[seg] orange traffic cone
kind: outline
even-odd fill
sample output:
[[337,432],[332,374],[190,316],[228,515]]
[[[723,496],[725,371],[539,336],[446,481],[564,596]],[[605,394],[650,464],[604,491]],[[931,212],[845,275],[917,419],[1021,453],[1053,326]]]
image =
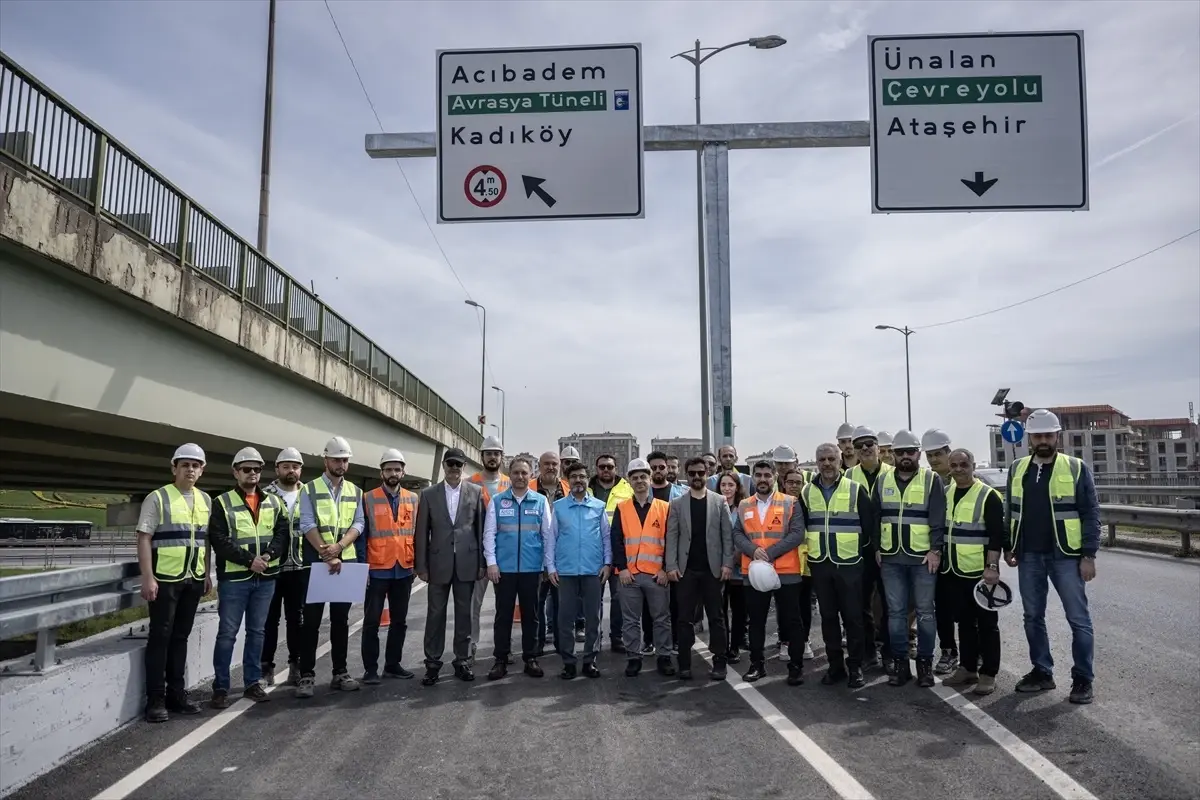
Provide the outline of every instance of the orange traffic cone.
[[521,611],[519,603],[515,606],[515,610],[513,618],[514,624],[521,622]]
[[389,610],[386,598],[385,599],[385,606],[382,612],[380,623],[381,627],[385,626],[390,625],[390,610]]

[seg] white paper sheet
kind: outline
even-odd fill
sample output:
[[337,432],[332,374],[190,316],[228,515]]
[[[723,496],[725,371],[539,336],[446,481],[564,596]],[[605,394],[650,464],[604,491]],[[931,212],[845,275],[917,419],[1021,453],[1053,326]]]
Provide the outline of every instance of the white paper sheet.
[[310,568],[310,577],[306,603],[363,603],[369,574],[369,565],[360,563],[349,563],[343,562],[339,574],[331,574],[324,563],[314,563]]

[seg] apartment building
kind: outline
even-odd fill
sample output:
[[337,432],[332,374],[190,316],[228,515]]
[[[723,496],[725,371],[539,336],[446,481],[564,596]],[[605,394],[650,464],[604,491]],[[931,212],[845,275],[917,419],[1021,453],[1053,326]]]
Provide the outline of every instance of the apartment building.
[[574,433],[568,436],[560,437],[558,441],[560,453],[566,446],[573,446],[579,451],[582,462],[588,466],[590,472],[594,473],[596,459],[602,455],[609,455],[615,458],[619,470],[623,473],[629,461],[639,456],[640,448],[637,439],[632,434],[606,431],[602,433]]
[[689,458],[700,455],[704,449],[703,442],[700,438],[674,437],[670,438],[652,438],[650,446],[650,452],[661,451],[670,456],[674,456],[680,459],[681,465]]
[[1130,420],[1130,425],[1136,434],[1133,441],[1136,462],[1135,471],[1154,474],[1175,475],[1179,473],[1200,471],[1200,425],[1185,417],[1178,418]]

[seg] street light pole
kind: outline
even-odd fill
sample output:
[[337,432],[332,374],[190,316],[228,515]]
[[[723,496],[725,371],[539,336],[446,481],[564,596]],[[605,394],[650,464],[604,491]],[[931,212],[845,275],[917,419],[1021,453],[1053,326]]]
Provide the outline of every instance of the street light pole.
[[502,388],[494,385],[492,388],[500,393],[502,406],[502,419],[500,429],[500,437],[502,442],[505,442],[506,426],[506,394]]
[[842,396],[844,403],[844,422],[848,424],[848,401],[849,393],[842,391],[827,390],[827,393]]
[[[705,215],[703,181],[703,147],[696,147],[696,174],[698,269],[698,299],[700,338],[702,425],[702,441],[704,450],[712,450],[712,387],[710,382],[709,313],[708,275],[706,267],[705,244]],[[703,63],[718,53],[731,48],[746,45],[759,49],[772,49],[787,43],[782,37],[771,35],[732,43],[718,48],[703,48],[699,39],[695,40],[694,49],[671,56],[683,58],[694,66],[694,83],[695,125],[701,126],[701,67]]]
[[485,430],[485,423],[486,419],[485,408],[486,373],[486,309],[483,305],[469,299],[464,301],[465,304],[476,308],[483,312],[482,323],[482,341],[481,372],[480,407],[479,424],[481,435]]
[[268,39],[267,52],[263,134],[261,163],[259,216],[257,236],[257,248],[261,254],[266,254],[268,229],[270,168],[273,90],[274,45],[275,39],[276,0],[269,0]]
[[903,328],[887,325],[876,325],[876,330],[894,330],[904,335],[905,339],[905,356],[907,411],[908,429],[912,433],[911,381],[910,363],[909,352],[909,338],[915,331],[905,326]]

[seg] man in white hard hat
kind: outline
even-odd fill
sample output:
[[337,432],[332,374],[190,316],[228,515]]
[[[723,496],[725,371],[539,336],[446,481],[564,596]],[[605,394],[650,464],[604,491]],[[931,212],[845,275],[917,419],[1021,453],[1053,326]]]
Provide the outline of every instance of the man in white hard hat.
[[411,679],[414,674],[401,664],[407,629],[407,616],[415,572],[415,525],[418,497],[401,486],[406,466],[404,455],[396,448],[388,448],[381,455],[379,462],[381,485],[363,494],[364,530],[358,548],[360,559],[369,565],[369,581],[366,594],[361,642],[361,652],[364,668],[363,684],[376,685],[381,682],[378,662],[380,651],[379,630],[385,605],[390,616],[382,674],[386,678]]
[[974,694],[987,695],[994,691],[1001,658],[1001,642],[997,612],[983,609],[974,599],[976,586],[981,579],[990,586],[999,582],[999,559],[1006,540],[1003,521],[1004,509],[1000,494],[976,477],[974,455],[968,450],[960,448],[951,452],[949,462],[952,479],[947,492],[947,534],[942,569],[949,583],[946,602],[957,624],[961,649],[961,661],[953,674],[943,679],[943,685],[964,688],[974,685]]
[[[510,478],[501,472],[504,454],[503,446],[499,438],[490,435],[485,437],[481,450],[481,459],[483,463],[483,470],[472,475],[468,480],[482,487],[485,513],[489,505],[491,498],[511,487]],[[477,582],[473,591],[472,606],[470,655],[474,659],[480,637],[480,619],[482,606],[490,579],[486,576]]]
[[418,577],[427,582],[427,615],[424,643],[426,673],[422,679],[423,686],[433,686],[438,682],[445,648],[447,610],[452,600],[454,617],[453,666],[455,675],[462,681],[474,681],[474,675],[470,655],[470,611],[475,582],[486,573],[483,545],[484,507],[481,487],[461,478],[467,458],[461,449],[452,446],[445,451],[442,462],[444,477],[442,481],[423,490],[419,498],[415,536],[415,560]]
[[1086,596],[1086,584],[1096,577],[1095,559],[1100,545],[1099,509],[1092,472],[1081,460],[1058,452],[1058,440],[1062,429],[1056,414],[1039,408],[1028,417],[1025,428],[1033,454],[1017,460],[1009,473],[1006,497],[1007,564],[1018,567],[1019,588],[1024,609],[1024,623],[1033,669],[1018,682],[1016,689],[1022,692],[1054,690],[1053,664],[1045,618],[1049,582],[1053,584],[1061,600],[1072,635],[1072,685],[1069,701],[1083,705],[1093,701],[1093,668],[1094,634]]
[[879,456],[879,460],[886,465],[894,467],[895,463],[895,459],[892,450],[892,436],[891,432],[880,430],[877,435],[877,444]]
[[875,485],[873,500],[880,514],[880,539],[877,549],[888,601],[888,618],[893,669],[888,681],[891,686],[902,686],[912,679],[911,665],[907,656],[907,614],[910,598],[915,598],[918,634],[917,677],[919,686],[932,687],[935,682],[932,659],[936,636],[935,601],[936,587],[945,530],[945,487],[937,474],[919,465],[920,441],[911,431],[900,430],[892,440],[897,463],[894,469],[880,476]]
[[[319,477],[303,486],[300,501],[300,529],[305,538],[302,556],[310,568],[304,574],[311,575],[312,569],[326,569],[333,574],[339,572],[343,561],[357,562],[356,542],[365,526],[361,490],[345,478],[352,452],[348,440],[335,435],[327,442],[323,452],[324,471]],[[360,683],[350,676],[347,667],[350,603],[329,603],[332,673],[331,690],[358,691]],[[301,676],[296,693],[297,698],[310,698],[314,695],[316,655],[325,603],[306,603],[304,610],[305,643],[301,655]]]
[[141,579],[140,593],[149,605],[148,635],[144,658],[147,699],[145,717],[148,722],[166,722],[170,713],[199,714],[200,708],[190,701],[186,690],[185,675],[189,638],[199,600],[211,587],[211,546],[206,540],[212,505],[211,497],[195,487],[207,460],[199,445],[189,443],[176,448],[171,460],[173,482],[147,495],[142,504],[137,525],[137,550]]
[[[874,649],[869,611],[864,612],[862,603],[869,594],[863,589],[864,565],[874,563],[873,540],[877,536],[878,520],[867,486],[853,480],[840,470],[841,452],[835,444],[827,443],[819,446],[815,454],[819,469],[818,478],[802,487],[799,508],[792,524],[803,529],[807,546],[807,558],[821,611],[822,630],[829,666],[820,683],[831,686],[844,680],[852,690],[865,686],[863,671],[866,654]],[[842,648],[842,627],[845,631],[846,649]]]
[[804,541],[804,528],[791,523],[798,502],[793,498],[776,490],[776,476],[772,462],[761,460],[752,465],[757,494],[742,501],[739,506],[732,533],[735,548],[742,555],[742,574],[750,575],[751,560],[771,562],[781,584],[775,591],[763,592],[748,584],[745,589],[749,621],[750,668],[742,678],[750,683],[765,677],[765,629],[772,596],[783,617],[779,640],[789,642],[788,685],[797,686],[803,684],[803,653],[800,644],[803,640],[799,610],[800,585],[803,567],[798,549]]
[[842,470],[847,470],[853,467],[857,462],[857,458],[853,448],[853,434],[856,427],[847,422],[838,427],[836,439],[838,445],[843,457],[842,466]]
[[262,658],[262,676],[267,685],[274,685],[275,655],[277,651],[280,617],[286,618],[286,646],[288,654],[287,685],[296,686],[300,679],[299,657],[303,635],[302,613],[305,604],[308,579],[306,572],[308,568],[303,559],[303,537],[300,531],[299,505],[297,501],[300,493],[303,458],[295,447],[284,447],[275,459],[275,480],[263,489],[265,493],[275,495],[283,505],[289,522],[289,544],[280,560],[279,572],[266,622]]
[[670,653],[672,640],[669,602],[668,577],[665,570],[666,529],[669,506],[667,501],[655,498],[651,491],[651,469],[646,460],[636,458],[629,462],[626,476],[634,491],[633,496],[618,503],[611,528],[613,566],[619,573],[624,643],[627,658],[626,677],[636,677],[642,669],[643,605],[649,605],[658,673],[669,677],[677,674]]
[[559,455],[560,467],[560,474],[565,478],[568,476],[570,467],[581,461],[581,457],[577,448],[569,445],[561,450]]
[[[873,557],[863,564],[861,585],[863,593],[862,602],[863,624],[866,646],[863,666],[866,670],[880,665],[879,649],[883,651],[882,658],[890,672],[892,665],[892,655],[888,641],[885,591],[880,570]],[[874,430],[866,426],[857,426],[851,438],[858,463],[845,473],[847,478],[866,488],[870,494],[880,476],[893,468],[879,460],[878,436]],[[876,594],[879,599],[880,614],[877,625],[874,615]]]
[[245,638],[242,661],[243,671],[243,698],[262,703],[270,699],[261,682],[262,651],[265,625],[274,591],[281,555],[288,549],[290,526],[285,508],[276,496],[258,491],[264,460],[255,447],[244,447],[234,456],[232,468],[236,486],[216,498],[208,532],[216,562],[219,624],[213,654],[214,678],[210,707],[220,710],[229,707],[230,669],[238,631],[244,620]]
[[[955,625],[953,611],[953,585],[944,569],[938,576],[935,607],[940,656],[934,667],[934,675],[948,675],[958,667],[959,653],[955,635]],[[942,479],[944,485],[948,487],[953,483],[949,462],[952,444],[949,436],[943,430],[931,428],[922,435],[921,444],[930,468]]]

